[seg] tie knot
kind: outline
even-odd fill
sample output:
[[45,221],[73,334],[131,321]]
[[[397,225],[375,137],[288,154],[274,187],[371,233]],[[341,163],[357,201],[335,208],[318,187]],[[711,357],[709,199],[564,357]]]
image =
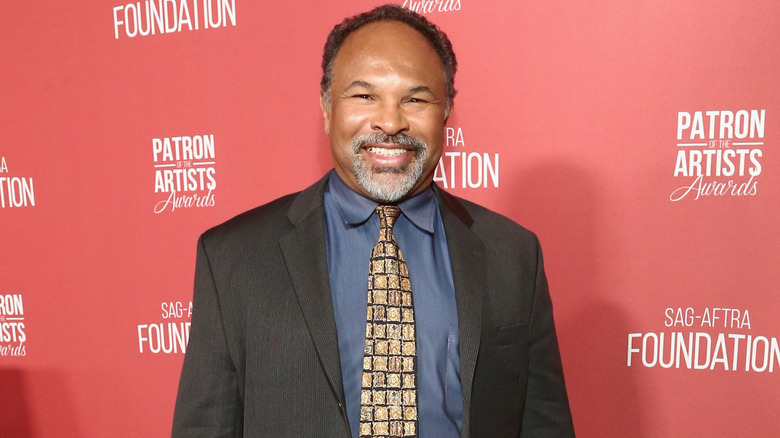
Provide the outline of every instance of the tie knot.
[[395,205],[379,205],[375,208],[380,218],[380,228],[385,229],[392,230],[393,227],[396,220],[400,214],[400,208]]

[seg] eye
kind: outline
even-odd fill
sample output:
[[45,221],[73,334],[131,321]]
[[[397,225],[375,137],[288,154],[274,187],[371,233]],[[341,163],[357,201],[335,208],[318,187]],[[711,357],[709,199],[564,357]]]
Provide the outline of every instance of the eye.
[[407,99],[407,102],[412,103],[425,103],[429,102],[425,99],[417,97],[414,97]]
[[353,98],[369,100],[372,99],[372,96],[368,94],[356,94],[352,96]]

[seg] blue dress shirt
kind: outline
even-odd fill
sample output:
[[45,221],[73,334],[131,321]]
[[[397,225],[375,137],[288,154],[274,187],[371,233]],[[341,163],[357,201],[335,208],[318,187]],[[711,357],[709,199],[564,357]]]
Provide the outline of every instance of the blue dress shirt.
[[[430,188],[398,204],[402,213],[396,222],[393,233],[407,264],[412,287],[417,337],[418,437],[459,437],[462,424],[462,388],[460,380],[460,363],[457,313],[453,279],[446,238],[434,191]],[[365,339],[368,267],[371,250],[379,236],[379,218],[373,211],[378,204],[348,187],[335,172],[331,172],[324,200],[328,266],[348,416],[353,437],[358,438],[362,364]]]

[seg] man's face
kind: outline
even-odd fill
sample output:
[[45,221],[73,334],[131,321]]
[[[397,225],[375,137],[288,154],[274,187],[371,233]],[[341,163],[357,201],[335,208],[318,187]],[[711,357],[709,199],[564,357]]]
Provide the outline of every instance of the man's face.
[[348,186],[368,197],[381,202],[394,202],[416,194],[428,187],[442,152],[444,125],[449,116],[444,69],[439,57],[428,40],[408,25],[395,21],[379,21],[362,26],[347,37],[335,58],[330,92],[331,104],[329,109],[321,97],[326,132],[329,136],[335,171]]

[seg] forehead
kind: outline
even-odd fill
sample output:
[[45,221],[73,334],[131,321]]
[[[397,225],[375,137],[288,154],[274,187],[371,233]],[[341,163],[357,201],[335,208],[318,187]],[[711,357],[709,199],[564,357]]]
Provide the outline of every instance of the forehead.
[[431,42],[415,29],[404,23],[398,21],[387,20],[367,24],[354,31],[346,38],[335,57],[333,70],[334,80],[343,75],[353,73],[363,67],[369,66],[380,67],[396,72],[413,71],[418,74],[425,73],[443,77],[444,71],[443,65]]

